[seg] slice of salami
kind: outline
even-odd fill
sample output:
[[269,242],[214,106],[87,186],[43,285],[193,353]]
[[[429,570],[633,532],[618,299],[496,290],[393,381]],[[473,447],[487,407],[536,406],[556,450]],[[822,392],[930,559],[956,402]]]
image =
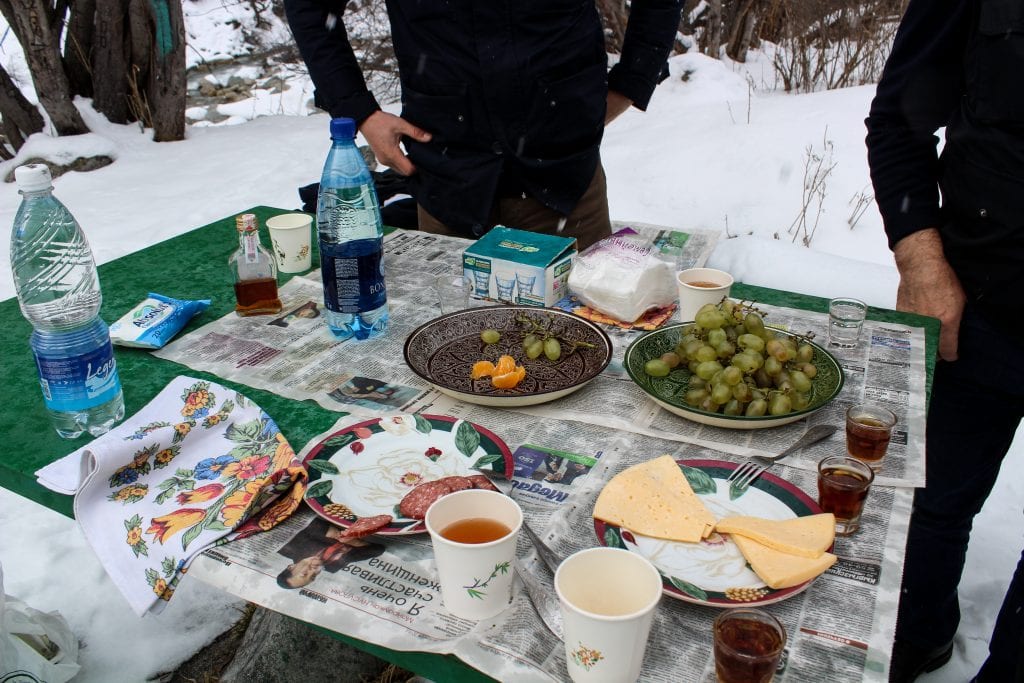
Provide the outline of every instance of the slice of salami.
[[392,515],[376,515],[378,516],[364,517],[360,518],[349,527],[346,530],[342,535],[346,538],[361,538],[373,534],[387,526],[393,521]]
[[448,493],[474,488],[473,482],[468,477],[460,476],[448,476],[437,481],[446,484],[449,490]]
[[423,520],[427,510],[434,501],[449,492],[449,487],[441,480],[421,484],[412,489],[401,501],[399,505],[399,510],[402,515],[409,518]]
[[485,475],[478,474],[466,477],[471,483],[472,481],[473,488],[489,490],[500,492],[500,489],[493,484]]

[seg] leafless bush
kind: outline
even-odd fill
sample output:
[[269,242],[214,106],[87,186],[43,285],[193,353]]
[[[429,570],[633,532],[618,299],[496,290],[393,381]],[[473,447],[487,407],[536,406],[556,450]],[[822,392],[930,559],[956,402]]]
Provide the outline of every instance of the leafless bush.
[[822,149],[818,152],[813,145],[808,145],[805,150],[801,209],[787,231],[792,237],[792,242],[799,240],[805,246],[809,247],[823,212],[823,205],[826,194],[826,181],[838,163],[833,160],[833,143],[828,137],[827,127],[823,135]]

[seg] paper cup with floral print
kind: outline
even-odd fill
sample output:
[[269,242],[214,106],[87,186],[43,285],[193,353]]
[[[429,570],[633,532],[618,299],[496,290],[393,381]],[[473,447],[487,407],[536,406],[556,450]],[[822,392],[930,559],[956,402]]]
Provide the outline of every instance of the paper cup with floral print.
[[308,271],[311,267],[311,230],[312,218],[309,214],[299,213],[289,213],[271,217],[267,221],[267,226],[270,234],[271,244],[279,271],[283,273],[296,273]]
[[623,549],[602,547],[578,551],[562,562],[556,572],[554,581],[563,617],[566,655],[569,676],[573,681],[590,683],[635,681],[639,678],[647,642],[655,610],[662,594],[662,579],[657,569],[642,556]]
[[[424,521],[432,541],[444,608],[456,616],[476,620],[492,617],[503,611],[511,603],[513,574],[512,564],[515,554],[516,542],[523,520],[522,510],[514,500],[502,493],[483,489],[469,489],[445,495],[429,507]],[[465,539],[492,539],[481,542],[465,542]]]

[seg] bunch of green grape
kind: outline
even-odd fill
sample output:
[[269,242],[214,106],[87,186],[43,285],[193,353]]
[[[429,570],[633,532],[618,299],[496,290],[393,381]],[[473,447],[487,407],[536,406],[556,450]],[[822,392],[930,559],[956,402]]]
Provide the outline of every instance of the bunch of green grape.
[[675,368],[685,363],[692,374],[681,399],[688,405],[705,411],[733,416],[779,416],[805,409],[810,403],[813,378],[818,374],[814,362],[815,348],[806,341],[765,327],[762,315],[751,305],[724,298],[719,304],[707,304],[697,312],[694,325],[688,327],[675,349],[647,362],[644,369],[652,377],[665,377]]

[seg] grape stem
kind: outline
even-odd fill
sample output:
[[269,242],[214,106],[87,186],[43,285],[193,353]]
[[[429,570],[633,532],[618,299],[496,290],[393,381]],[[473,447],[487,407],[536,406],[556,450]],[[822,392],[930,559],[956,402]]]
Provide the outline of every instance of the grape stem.
[[537,336],[542,341],[550,338],[554,338],[558,339],[560,343],[569,345],[568,353],[573,353],[578,347],[587,348],[596,348],[596,344],[564,338],[564,330],[554,328],[554,322],[550,316],[542,323],[529,316],[521,315],[516,318],[518,322],[522,323],[527,326],[524,330],[526,335],[532,334]]

